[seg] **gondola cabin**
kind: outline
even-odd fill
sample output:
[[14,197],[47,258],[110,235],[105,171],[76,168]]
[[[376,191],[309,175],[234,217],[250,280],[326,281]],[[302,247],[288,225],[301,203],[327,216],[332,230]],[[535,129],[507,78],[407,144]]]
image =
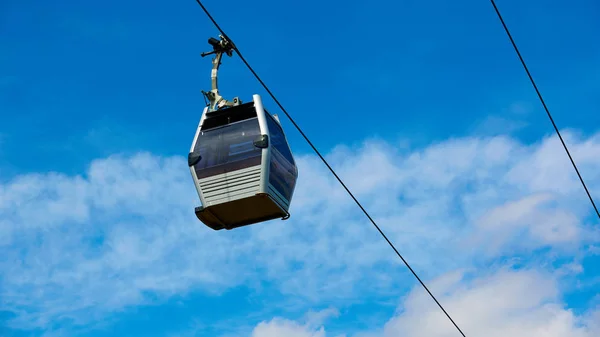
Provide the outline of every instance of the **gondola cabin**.
[[253,101],[214,111],[205,108],[199,123],[188,157],[188,163],[202,206],[196,207],[195,213],[199,220],[214,230],[230,229],[279,218],[286,219],[290,216],[288,212],[295,187],[298,173],[295,161],[279,121],[264,110],[260,95],[253,95]]

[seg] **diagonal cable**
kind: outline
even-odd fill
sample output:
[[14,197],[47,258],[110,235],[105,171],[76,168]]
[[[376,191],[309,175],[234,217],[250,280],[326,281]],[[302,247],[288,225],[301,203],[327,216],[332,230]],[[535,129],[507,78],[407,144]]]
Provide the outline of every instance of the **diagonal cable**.
[[[428,288],[396,248],[353,194],[317,149],[274,95],[253,69],[242,55],[238,48],[234,44],[234,49],[243,62],[272,98],[289,119],[311,147],[355,202],[387,242],[397,255],[404,263],[419,282],[460,333],[464,337],[466,336]],[[208,17],[223,36],[227,38],[227,40],[232,41],[214,19],[200,0],[196,0]]]
[[600,212],[593,199],[576,165],[566,144],[563,139],[559,130],[543,98],[527,66],[503,18],[494,0],[490,0],[495,10],[498,17],[503,25],[504,29],[508,36],[521,62],[523,67],[527,74],[553,126],[574,168],[597,215],[600,219]]

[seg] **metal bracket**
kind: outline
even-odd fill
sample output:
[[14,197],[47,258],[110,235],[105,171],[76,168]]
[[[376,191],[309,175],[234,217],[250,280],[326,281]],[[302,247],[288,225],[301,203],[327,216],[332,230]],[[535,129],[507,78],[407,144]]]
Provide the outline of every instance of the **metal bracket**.
[[215,111],[224,107],[238,106],[242,102],[237,96],[231,101],[226,100],[219,94],[217,77],[218,69],[221,63],[222,57],[224,53],[231,57],[235,48],[234,44],[223,35],[219,35],[220,40],[211,37],[207,42],[213,46],[213,51],[209,52],[205,52],[201,54],[202,58],[209,55],[216,54],[212,61],[213,65],[211,75],[212,88],[210,92],[201,91],[209,100],[209,111]]
[[255,140],[254,140],[253,144],[255,147],[263,149],[268,147],[269,140],[268,139],[268,135],[264,134],[262,134]]

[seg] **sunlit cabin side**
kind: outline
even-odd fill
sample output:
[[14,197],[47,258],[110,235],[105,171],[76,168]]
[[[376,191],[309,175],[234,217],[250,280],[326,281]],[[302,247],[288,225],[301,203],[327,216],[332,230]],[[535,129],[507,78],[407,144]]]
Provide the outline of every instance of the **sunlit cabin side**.
[[209,111],[208,107],[204,110],[188,156],[188,163],[202,206],[196,207],[195,212],[199,220],[214,230],[230,229],[279,218],[286,219],[290,216],[288,211],[295,187],[298,173],[294,158],[280,123],[264,109],[259,95],[253,95],[253,101],[216,111]]

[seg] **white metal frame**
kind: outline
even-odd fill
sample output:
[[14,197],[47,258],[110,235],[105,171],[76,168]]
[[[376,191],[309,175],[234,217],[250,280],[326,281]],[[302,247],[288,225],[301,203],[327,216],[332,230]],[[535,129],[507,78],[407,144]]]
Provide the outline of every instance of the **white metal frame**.
[[[262,149],[260,166],[261,172],[258,193],[262,193],[269,194],[274,201],[287,213],[291,201],[283,197],[275,188],[271,187],[269,183],[271,154],[270,131],[268,127],[266,114],[268,113],[264,108],[260,95],[254,93],[253,97],[254,107],[256,111],[259,125],[260,133],[267,136],[269,140],[269,146]],[[198,177],[193,166],[189,167],[198,194],[202,205],[206,207],[207,203],[202,191]],[[206,117],[206,113],[209,112],[209,107],[205,107],[197,127],[196,133],[191,145],[190,152],[194,151],[204,121]],[[275,115],[274,120],[281,126],[279,119]],[[291,149],[286,137],[286,143],[291,154]],[[293,165],[296,167],[295,159]]]

